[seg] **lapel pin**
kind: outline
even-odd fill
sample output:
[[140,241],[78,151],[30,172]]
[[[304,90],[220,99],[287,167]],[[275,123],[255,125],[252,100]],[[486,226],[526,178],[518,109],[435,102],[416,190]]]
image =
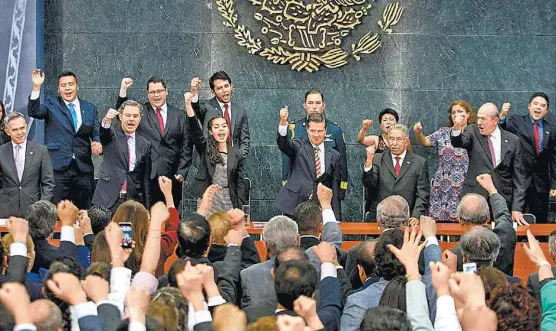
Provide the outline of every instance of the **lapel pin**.
[[548,135],[549,133],[547,130],[546,134]]
[[33,153],[32,151],[28,154],[33,155],[34,151]]
[[504,140],[505,143],[508,143],[508,140]]

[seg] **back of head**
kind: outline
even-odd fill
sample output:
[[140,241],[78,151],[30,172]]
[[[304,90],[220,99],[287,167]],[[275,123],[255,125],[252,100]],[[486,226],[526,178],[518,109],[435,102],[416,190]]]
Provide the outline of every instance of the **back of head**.
[[376,270],[375,269],[376,267],[374,255],[374,250],[376,246],[377,240],[368,240],[360,244],[354,252],[355,263],[363,268],[368,278],[375,274]]
[[289,217],[280,215],[272,218],[265,225],[262,231],[261,238],[265,243],[268,251],[273,257],[278,255],[287,248],[294,246],[298,246],[298,225]]
[[303,260],[290,260],[281,264],[279,268],[275,270],[275,290],[278,303],[286,308],[286,309],[293,310],[293,303],[298,297],[303,296],[312,297],[318,281],[317,272],[314,267],[309,261]]
[[480,226],[472,229],[463,235],[460,240],[462,253],[467,263],[476,263],[478,269],[492,266],[498,255],[501,243],[499,237],[492,231],[484,227]]
[[91,262],[97,262],[102,261],[106,262],[111,263],[111,255],[107,240],[106,239],[104,229],[95,236],[91,253]]
[[55,225],[58,219],[57,214],[57,209],[55,205],[49,201],[41,200],[32,204],[28,207],[25,219],[29,222],[29,233],[34,240],[45,239],[51,235],[55,227]]
[[111,220],[116,223],[129,222],[132,224],[132,239],[136,242],[132,254],[126,263],[126,266],[132,265],[138,269],[145,245],[148,233],[149,221],[148,212],[142,204],[132,200],[128,200],[119,206]]
[[176,252],[179,258],[180,257],[198,258],[203,256],[207,251],[210,245],[211,228],[210,225],[204,217],[198,214],[191,214],[180,222],[178,229],[178,241],[179,245]]
[[398,309],[387,307],[377,306],[366,311],[359,330],[362,331],[412,331],[412,326],[405,312]]
[[491,294],[491,298],[487,303],[488,307],[496,313],[498,318],[498,330],[540,330],[541,316],[542,313],[538,301],[533,297],[519,284],[513,284],[496,288]]
[[489,218],[489,209],[488,204],[486,200],[483,196],[473,193],[469,193],[464,196],[459,203],[457,207],[457,213],[461,223],[465,225],[483,225],[488,222]]
[[401,248],[403,244],[403,238],[404,232],[399,229],[393,229],[385,232],[380,235],[377,242],[374,253],[376,266],[376,275],[387,280],[391,280],[396,277],[405,274],[405,268],[387,247],[390,244],[398,248]]
[[158,319],[161,324],[168,330],[187,330],[188,310],[188,302],[177,288],[169,287],[164,287],[156,292],[151,301],[146,313]]
[[312,200],[309,200],[300,204],[295,208],[293,217],[298,225],[299,234],[304,235],[315,235],[315,236],[319,234],[320,225],[322,222],[322,211],[320,205],[316,202]]
[[403,276],[398,276],[391,280],[385,288],[380,299],[379,305],[392,308],[401,310],[405,312],[407,311],[406,306],[406,289],[407,279],[404,274]]
[[32,318],[32,323],[37,327],[37,331],[56,331],[61,330],[63,321],[62,320],[62,313],[59,307],[51,301],[45,299],[41,299],[35,301],[31,303],[30,309],[33,313],[31,314]]
[[394,195],[388,197],[384,199],[378,204],[377,208],[377,212],[376,216],[378,224],[384,229],[393,229],[400,228],[401,225],[407,225],[410,213],[409,212],[409,206],[406,200],[402,197],[398,195]]
[[291,247],[286,249],[276,257],[274,267],[275,270],[278,269],[281,264],[287,261],[294,260],[300,260],[309,261],[309,259],[305,253],[305,251],[303,248],[295,246],[296,247]]
[[220,245],[225,246],[226,242],[224,238],[228,233],[231,229],[231,225],[229,221],[229,217],[227,213],[223,211],[216,211],[207,217],[207,220],[210,225],[211,231],[211,245]]
[[112,213],[107,209],[101,206],[92,206],[88,211],[88,215],[91,221],[92,230],[95,235],[99,233],[100,231],[104,230],[110,221],[112,217]]
[[480,276],[484,286],[485,292],[485,299],[489,301],[491,294],[496,288],[505,286],[508,284],[508,280],[503,272],[493,267],[487,267],[477,271],[479,276]]
[[87,269],[85,273],[85,278],[90,275],[93,275],[98,276],[107,281],[110,282],[110,278],[111,270],[112,267],[110,263],[106,261],[95,261],[97,262],[92,262]]
[[175,261],[170,268],[168,272],[168,285],[177,288],[178,286],[177,279],[176,275],[183,271],[185,268],[186,262],[187,261],[181,258]]
[[[82,269],[81,264],[76,261],[73,257],[61,257],[54,259],[51,264],[45,279],[45,283],[53,277],[57,273],[69,273],[74,275],[79,278],[81,278]],[[45,285],[44,290],[45,296],[60,308],[62,315],[62,327],[64,330],[71,329],[72,322],[71,317],[71,313],[70,306],[62,300],[55,296],[55,294]]]
[[260,318],[256,321],[248,325],[247,330],[248,331],[279,331],[279,329],[277,325],[277,317],[275,316],[265,316]]

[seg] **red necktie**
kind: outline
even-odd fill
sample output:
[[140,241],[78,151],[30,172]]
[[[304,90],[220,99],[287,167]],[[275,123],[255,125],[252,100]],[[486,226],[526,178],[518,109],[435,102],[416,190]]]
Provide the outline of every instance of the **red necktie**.
[[[130,135],[126,135],[126,141],[128,156],[128,170],[132,170],[130,169],[131,165],[131,153],[129,145],[129,140],[131,137]],[[126,178],[122,187],[121,191],[126,192],[127,192],[127,180]]]
[[488,144],[492,160],[493,166],[495,169],[496,167],[496,159],[495,152],[492,140],[492,135],[491,135],[487,137],[488,141]]
[[396,156],[395,159],[396,161],[394,169],[395,171],[396,176],[398,176],[400,171],[401,165],[400,167],[400,162],[401,158]]
[[317,178],[320,176],[321,168],[320,157],[319,153],[320,151],[318,147],[314,147],[315,161],[316,170],[316,174]]
[[229,111],[229,106],[226,102],[224,105],[224,117],[227,123],[229,130],[228,140],[231,144],[232,139],[231,141],[232,132],[231,121]]
[[161,114],[162,109],[161,108],[157,108],[156,110],[156,114],[159,125],[161,130],[161,134],[164,135],[165,131],[164,122],[163,118]]
[[540,134],[538,126],[538,121],[534,121],[534,125],[533,123],[534,129],[534,134],[536,150],[537,154],[541,153],[540,152]]

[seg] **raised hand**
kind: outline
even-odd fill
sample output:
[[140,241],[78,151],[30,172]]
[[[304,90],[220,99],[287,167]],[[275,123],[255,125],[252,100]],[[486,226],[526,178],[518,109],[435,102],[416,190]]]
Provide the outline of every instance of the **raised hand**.
[[135,81],[131,78],[123,78],[121,82],[120,89],[122,90],[126,90],[132,86],[134,82]]
[[198,95],[198,93],[200,86],[201,82],[200,78],[196,77],[191,80],[191,96],[194,97]]
[[194,117],[195,115],[192,105],[192,100],[194,96],[193,92],[186,92],[184,95],[184,99],[185,103],[186,113],[188,117]]
[[430,217],[422,215],[420,218],[420,228],[425,238],[432,237],[436,236],[436,231],[437,229],[435,220]]
[[217,306],[214,310],[213,317],[213,327],[215,331],[220,331],[233,330],[242,331],[246,329],[247,321],[245,313],[240,309],[236,306],[230,303],[227,303],[222,305]]
[[456,273],[457,271],[457,257],[454,253],[447,249],[441,255],[441,259],[442,263],[450,269],[451,273]]
[[159,187],[164,196],[173,194],[172,193],[172,180],[164,176],[160,176],[159,175],[158,180]]
[[110,285],[108,281],[99,276],[95,275],[88,275],[85,279],[82,285],[85,292],[88,298],[92,301],[98,304],[99,302],[108,300],[110,289]]
[[324,327],[318,316],[316,311],[317,307],[316,301],[312,298],[310,298],[305,296],[301,296],[294,301],[294,311],[305,320],[309,327],[313,330],[320,330],[324,329]]
[[68,273],[55,273],[52,277],[52,279],[47,280],[46,284],[51,291],[60,299],[72,306],[82,303],[87,302],[87,296],[85,292],[82,288],[80,281],[75,275]]
[[150,217],[151,223],[154,222],[157,224],[160,224],[160,226],[165,222],[167,221],[170,215],[168,210],[166,206],[163,202],[159,201],[152,206],[150,211],[151,219]]
[[393,245],[389,244],[387,247],[405,267],[408,276],[408,280],[419,279],[419,274],[418,261],[420,254],[421,250],[425,247],[426,241],[419,245],[420,240],[422,236],[422,232],[418,232],[414,229],[409,230],[407,227],[404,231],[404,240],[403,245],[401,249],[399,249]]
[[202,198],[198,208],[197,213],[205,217],[212,206],[212,201],[214,196],[218,190],[222,188],[221,186],[215,184],[211,184],[205,191]]
[[413,128],[414,132],[418,134],[422,134],[423,126],[422,128],[422,124],[420,121],[416,123]]
[[476,177],[476,181],[489,193],[489,195],[494,193],[497,192],[496,187],[495,187],[490,174],[482,174]]
[[13,217],[10,217],[7,222],[7,227],[10,234],[12,234],[14,241],[26,243],[27,241],[27,236],[29,231],[29,227],[28,223],[25,219]]
[[286,106],[280,110],[280,125],[287,125],[288,121],[287,123],[289,113],[288,110],[288,106]]
[[466,125],[467,124],[464,116],[460,114],[456,114],[454,120],[454,129],[458,130],[462,130]]
[[104,123],[106,124],[110,124],[113,119],[119,115],[119,111],[112,108],[110,108],[107,112],[103,120]]
[[331,203],[333,195],[333,193],[331,189],[321,183],[319,183],[317,187],[317,196],[322,209],[331,209],[332,207]]
[[100,142],[92,141],[91,144],[92,154],[94,155],[98,155],[102,154],[103,149],[102,148],[102,144]]
[[67,200],[63,200],[58,203],[57,208],[57,215],[63,226],[73,226],[77,220],[79,213],[79,209],[71,202]]
[[370,127],[373,125],[373,121],[369,119],[366,119],[362,121],[362,129],[366,131]]
[[510,103],[504,103],[502,106],[502,107],[499,118],[502,120],[504,120],[506,117],[509,111],[510,111],[511,105]]
[[436,291],[438,297],[446,295],[450,295],[449,286],[449,280],[452,273],[449,267],[440,262],[430,262],[429,265],[432,275],[432,283]]
[[321,263],[326,263],[326,262],[330,263],[337,264],[337,254],[335,246],[327,242],[322,241],[319,245],[313,247],[313,250],[315,254],[319,259]]
[[32,75],[33,91],[39,91],[41,87],[44,82],[45,78],[45,76],[44,72],[41,72],[41,69],[35,69],[34,71],[33,69]]
[[239,231],[233,229],[232,228],[224,238],[226,242],[228,245],[232,244],[237,246],[241,246],[243,242],[244,237],[242,233]]
[[138,287],[132,286],[128,291],[125,298],[126,304],[126,309],[128,313],[130,322],[140,322],[145,324],[146,317],[145,314],[149,305],[150,300],[150,296],[148,292],[142,288]]
[[374,144],[367,147],[366,146],[366,151],[367,161],[370,161],[372,163],[373,158],[374,160],[375,151],[376,153],[376,148]]
[[26,288],[22,284],[15,282],[8,282],[3,284],[0,290],[0,299],[5,307],[13,316],[17,325],[26,324],[32,324],[32,321],[30,307],[30,298]]

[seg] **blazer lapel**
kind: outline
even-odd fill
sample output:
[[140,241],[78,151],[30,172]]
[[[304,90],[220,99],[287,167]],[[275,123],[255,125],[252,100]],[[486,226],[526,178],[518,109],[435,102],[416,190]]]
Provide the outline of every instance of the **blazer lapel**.
[[388,150],[384,152],[382,156],[382,161],[386,166],[389,170],[393,177],[396,178],[392,157],[390,150]]
[[543,136],[542,149],[543,151],[547,149],[548,142],[550,137],[552,127],[550,123],[543,119]]
[[127,171],[129,167],[129,159],[127,141],[127,137],[126,135],[121,128],[115,128],[115,131],[116,137],[118,141],[118,146],[121,152],[120,154],[122,163]]
[[[25,176],[27,172],[26,170],[33,164],[33,159],[35,151],[34,148],[33,144],[30,144],[27,140],[26,144],[26,148],[24,166],[21,182],[22,183],[24,182]],[[16,176],[17,174],[17,168],[16,170]],[[14,166],[15,164],[15,159],[14,161]]]
[[229,179],[230,177],[231,179],[232,171],[236,166],[236,156],[235,152],[233,148],[228,148],[227,167],[227,175]]
[[[331,168],[332,160],[332,158],[331,147],[327,147],[325,144],[325,151],[324,155],[325,161],[324,167],[325,165],[325,172],[329,172],[331,175],[333,172]],[[316,167],[315,168],[316,170]],[[331,171],[328,171],[329,170]]]
[[152,124],[158,131],[161,137],[162,137],[162,132],[159,124],[158,119],[156,115],[156,111],[149,102],[145,104],[147,109],[146,113],[148,118],[148,119]]
[[535,141],[534,128],[533,124],[529,115],[524,115],[524,121],[527,133],[527,136],[532,144],[532,145],[536,147]]
[[8,148],[8,162],[13,173],[12,175],[16,182],[20,182],[19,181],[17,173],[17,170],[15,162],[15,157],[13,151],[13,146],[11,140],[6,144],[10,144],[10,148]]
[[[234,105],[233,109],[231,109],[231,128],[230,128],[232,136],[232,142],[233,140],[233,133],[235,130],[235,126],[237,122],[238,124],[238,117],[239,109],[237,105]],[[231,107],[231,103],[230,101],[230,105]]]
[[510,148],[509,147],[509,142],[507,138],[507,134],[506,131],[502,130],[501,131],[501,148],[500,163],[498,164],[502,164],[506,155]]
[[166,137],[169,131],[170,126],[174,123],[178,123],[178,121],[176,117],[178,115],[174,113],[176,112],[170,111],[170,110],[168,106],[167,107],[167,115],[166,120],[164,133],[164,137]]
[[[477,136],[480,143],[485,152],[485,154],[490,162],[488,163],[492,166],[493,166],[493,162],[489,146],[488,145],[488,136],[484,136],[482,135],[478,132]],[[505,137],[502,137],[502,146],[503,144],[503,138]],[[501,156],[503,155],[502,153]]]
[[305,149],[308,155],[308,160],[311,160],[313,166],[311,166],[311,164],[308,165],[310,169],[312,175],[315,179],[318,177],[316,173],[316,162],[313,147],[310,141],[309,140],[305,140]]
[[411,166],[411,162],[413,161],[413,154],[407,150],[406,155],[401,165],[399,174],[396,179],[397,182],[405,173]]

